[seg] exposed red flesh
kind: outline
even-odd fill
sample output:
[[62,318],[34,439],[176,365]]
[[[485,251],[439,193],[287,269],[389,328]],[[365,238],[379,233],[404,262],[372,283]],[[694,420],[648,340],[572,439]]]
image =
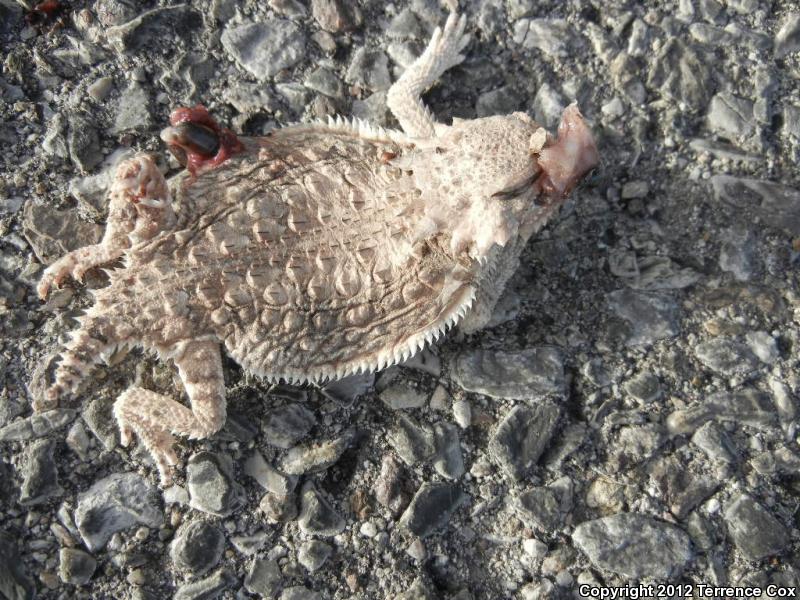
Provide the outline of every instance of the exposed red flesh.
[[173,111],[170,116],[170,125],[174,127],[182,123],[194,123],[206,127],[214,132],[219,137],[219,147],[215,155],[207,155],[179,142],[175,142],[186,154],[186,167],[193,176],[199,171],[213,168],[221,164],[233,155],[244,150],[243,144],[231,130],[221,127],[213,118],[204,106],[199,104],[194,107],[182,107]]
[[599,155],[592,135],[575,103],[573,103],[564,110],[558,130],[557,140],[544,148],[539,152],[538,163],[544,174],[538,180],[543,193],[554,199],[561,199],[568,195],[580,180],[599,163]]
[[46,0],[35,5],[26,15],[26,21],[31,25],[40,25],[55,18],[60,13],[66,9],[66,5],[59,0]]

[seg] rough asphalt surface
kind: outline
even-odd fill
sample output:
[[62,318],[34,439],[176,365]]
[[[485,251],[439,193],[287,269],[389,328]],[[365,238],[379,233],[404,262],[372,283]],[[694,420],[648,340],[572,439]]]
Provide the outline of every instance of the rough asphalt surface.
[[41,303],[33,291],[44,264],[101,236],[109,165],[130,149],[158,152],[172,174],[180,165],[166,157],[157,135],[172,108],[201,102],[233,130],[254,135],[280,124],[339,113],[393,126],[384,94],[446,16],[435,0],[384,1],[210,0],[72,0],[54,14],[36,13],[27,24],[21,1],[0,0],[0,551],[0,598],[334,598],[473,599],[597,597],[606,585],[692,583],[693,589],[652,588],[653,597],[704,597],[700,586],[749,586],[777,597],[800,584],[800,455],[798,451],[800,186],[800,5],[788,0],[498,0],[461,2],[473,35],[467,59],[425,97],[442,121],[523,110],[552,128],[563,106],[576,99],[596,134],[603,161],[550,226],[531,242],[490,329],[467,337],[454,332],[431,353],[372,377],[324,389],[271,388],[227,362],[229,417],[225,430],[205,442],[181,442],[180,455],[188,464],[171,489],[159,490],[155,468],[140,449],[121,449],[110,409],[115,397],[134,381],[163,393],[176,393],[173,368],[135,350],[98,369],[78,403],[33,417],[29,404],[47,380],[52,355],[104,279],[99,270]]

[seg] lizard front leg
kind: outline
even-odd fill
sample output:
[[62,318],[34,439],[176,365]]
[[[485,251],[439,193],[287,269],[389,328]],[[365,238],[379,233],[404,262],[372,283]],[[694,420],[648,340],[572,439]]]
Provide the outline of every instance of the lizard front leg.
[[44,272],[37,289],[38,295],[44,300],[53,285],[59,286],[69,277],[81,282],[86,271],[94,267],[108,263],[122,256],[126,249],[139,241],[150,238],[163,229],[171,226],[174,221],[174,217],[165,180],[151,158],[145,154],[124,161],[118,166],[109,195],[109,211],[105,235],[99,244],[87,246],[70,252],[49,266]]
[[404,132],[412,137],[425,138],[433,137],[435,133],[435,119],[428,107],[422,102],[421,95],[431,87],[446,70],[461,63],[464,59],[462,52],[470,40],[470,36],[464,33],[466,25],[466,18],[453,12],[449,15],[443,30],[437,27],[426,49],[388,91],[387,100],[388,106],[399,122]]
[[226,418],[225,390],[219,345],[216,341],[192,341],[186,343],[174,360],[191,405],[191,409],[167,396],[138,387],[132,387],[122,393],[114,405],[114,414],[120,429],[122,445],[127,446],[135,433],[153,457],[157,465],[162,485],[168,485],[171,480],[170,467],[179,463],[173,447],[175,434],[194,439],[201,439],[209,437],[223,426]]

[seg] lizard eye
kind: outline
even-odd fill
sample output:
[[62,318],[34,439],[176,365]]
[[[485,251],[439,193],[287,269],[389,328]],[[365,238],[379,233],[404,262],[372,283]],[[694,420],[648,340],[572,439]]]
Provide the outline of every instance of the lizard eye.
[[538,176],[538,174],[532,174],[520,183],[512,185],[512,186],[500,191],[493,193],[491,197],[502,201],[505,200],[510,200],[530,190]]
[[213,156],[219,149],[220,142],[219,137],[213,130],[208,127],[194,122],[187,121],[178,124],[175,128],[179,143],[191,152],[197,153],[206,156]]

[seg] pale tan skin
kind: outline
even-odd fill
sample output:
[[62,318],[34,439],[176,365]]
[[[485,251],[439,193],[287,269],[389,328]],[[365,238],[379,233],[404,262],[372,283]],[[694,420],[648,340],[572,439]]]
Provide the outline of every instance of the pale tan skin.
[[389,91],[388,102],[403,131],[374,130],[363,124],[337,122],[286,127],[265,138],[242,139],[246,151],[195,177],[182,176],[172,193],[150,157],[143,155],[120,164],[111,190],[107,231],[101,243],[71,252],[46,269],[37,291],[41,297],[70,277],[79,281],[88,269],[122,258],[125,265],[110,272],[110,284],[95,292],[95,302],[64,349],[52,385],[34,410],[53,408],[64,393],[75,393],[92,366],[121,346],[142,346],[174,361],[190,403],[188,407],[167,396],[134,386],[122,393],[113,408],[126,447],[136,434],[154,458],[164,486],[178,460],[173,448],[175,434],[193,439],[208,437],[225,425],[226,406],[220,344],[248,371],[271,379],[320,381],[379,369],[406,359],[455,324],[470,332],[485,325],[528,239],[553,215],[572,186],[597,162],[597,151],[576,107],[566,109],[557,142],[525,114],[455,122],[450,127],[436,122],[419,97],[449,68],[463,61],[465,20],[452,13],[442,31],[437,29],[426,50]]

